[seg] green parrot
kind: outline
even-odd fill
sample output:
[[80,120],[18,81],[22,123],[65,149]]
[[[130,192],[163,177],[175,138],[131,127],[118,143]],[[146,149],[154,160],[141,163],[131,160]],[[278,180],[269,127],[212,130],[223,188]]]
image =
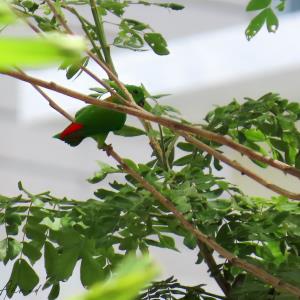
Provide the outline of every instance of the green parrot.
[[[61,132],[53,136],[53,137],[61,140],[74,147],[80,144],[82,140],[88,137],[94,138],[97,142],[100,148],[103,146],[106,138],[110,132],[120,130],[124,126],[126,119],[126,114],[111,110],[95,105],[87,105],[78,111],[75,115],[75,122],[72,123]],[[126,85],[126,87],[131,94],[138,105],[143,106],[145,100],[143,90],[141,87],[130,85]],[[120,100],[115,96],[110,96],[102,101],[110,101],[116,103],[121,104]],[[119,95],[123,95],[120,91]]]

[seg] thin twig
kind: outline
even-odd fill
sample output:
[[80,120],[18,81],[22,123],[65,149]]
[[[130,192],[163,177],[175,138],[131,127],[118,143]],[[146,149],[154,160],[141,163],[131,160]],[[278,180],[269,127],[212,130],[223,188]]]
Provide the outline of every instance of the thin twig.
[[[74,118],[61,107],[54,101],[38,86],[34,84],[30,84],[34,87],[33,88],[37,90],[49,104],[49,106],[60,113],[66,118],[72,122],[74,122]],[[18,68],[17,68],[19,72],[23,74],[24,75],[26,75],[26,73],[20,69]]]
[[[112,102],[104,101],[100,101],[86,95],[64,87],[53,82],[48,82],[34,77],[11,71],[1,71],[0,73],[46,88],[82,101],[89,104],[93,104],[102,107],[135,116],[141,119],[143,119],[157,123],[176,131],[187,132],[195,134],[198,136],[223,144],[224,138],[225,140],[224,144],[228,146],[230,144],[235,150],[239,151],[240,147],[244,147],[251,158],[258,156],[258,158],[262,158],[261,155],[243,146],[236,143],[228,138],[206,130],[177,122],[168,118],[154,115],[148,112],[140,110],[138,108],[121,105]],[[275,185],[270,184],[263,179],[256,175],[258,183],[263,183],[264,186],[282,195],[294,200],[300,200],[300,194],[290,192]],[[270,165],[274,166],[284,172],[289,173],[294,176],[300,178],[299,170],[287,165],[269,158],[263,157],[265,160],[257,159]],[[236,162],[231,163],[231,167],[235,168],[239,171],[245,173],[245,168],[241,166]],[[274,164],[270,164],[271,160]]]

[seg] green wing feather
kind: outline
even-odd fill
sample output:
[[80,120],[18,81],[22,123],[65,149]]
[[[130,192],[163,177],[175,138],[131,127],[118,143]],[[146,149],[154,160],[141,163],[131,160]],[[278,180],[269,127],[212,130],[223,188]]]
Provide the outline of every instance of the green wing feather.
[[[62,140],[72,146],[76,146],[80,144],[83,139],[87,137],[91,137],[95,139],[100,147],[104,144],[106,138],[110,131],[116,131],[121,129],[124,125],[126,121],[126,114],[107,109],[96,105],[87,105],[78,111],[75,115],[75,122],[70,125],[62,132],[55,135],[54,137]],[[132,95],[137,104],[143,105],[144,101],[144,94],[142,88],[134,86],[127,85],[128,90]],[[118,102],[118,98],[116,97],[110,100],[114,102]]]

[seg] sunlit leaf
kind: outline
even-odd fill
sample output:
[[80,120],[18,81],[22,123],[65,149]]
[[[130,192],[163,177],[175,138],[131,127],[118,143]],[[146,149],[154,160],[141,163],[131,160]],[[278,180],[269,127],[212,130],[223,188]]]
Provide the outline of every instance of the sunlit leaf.
[[0,37],[0,69],[7,69],[15,66],[26,67],[40,67],[44,65],[47,65],[64,60],[75,61],[80,58],[80,54],[85,48],[85,42],[79,37],[56,34],[52,34],[44,38],[33,38],[21,37],[17,38],[9,37]]

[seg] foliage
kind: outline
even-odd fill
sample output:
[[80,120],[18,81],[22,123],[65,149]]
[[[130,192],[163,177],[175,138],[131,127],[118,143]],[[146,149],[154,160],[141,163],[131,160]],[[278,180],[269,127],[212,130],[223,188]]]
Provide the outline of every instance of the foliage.
[[[273,0],[250,0],[246,8],[247,11],[260,11],[251,21],[246,29],[245,33],[248,40],[250,40],[260,31],[264,24],[266,24],[268,32],[276,32],[278,28],[279,24],[278,18],[274,12],[273,5]],[[278,11],[283,11],[285,7],[286,0],[280,0],[274,8]]]
[[298,149],[300,148],[300,134],[297,128],[296,124],[300,117],[300,107],[299,103],[293,102],[280,98],[277,94],[269,93],[256,100],[247,98],[245,103],[239,104],[236,100],[225,106],[217,108],[208,114],[205,119],[208,123],[207,128],[215,132],[230,136],[237,141],[264,155],[268,155],[283,162],[300,167],[300,154]]
[[[0,196],[0,225],[5,228],[6,236],[0,243],[0,260],[5,264],[14,263],[10,278],[4,288],[9,299],[18,291],[27,296],[38,288],[49,289],[48,299],[56,299],[60,291],[60,284],[71,277],[76,265],[80,263],[80,277],[82,285],[91,291],[77,299],[132,299],[156,273],[156,268],[146,259],[136,262],[136,256],[149,253],[151,247],[158,247],[178,251],[175,237],[181,237],[185,246],[190,249],[201,248],[194,235],[182,227],[178,219],[156,200],[153,194],[148,191],[119,165],[112,166],[99,162],[99,169],[88,181],[97,186],[93,199],[83,201],[55,197],[49,192],[34,194],[29,192],[19,183],[20,195],[13,197]],[[215,174],[222,168],[220,161],[179,137],[177,133],[164,126],[142,129],[126,125],[116,133],[127,138],[145,135],[156,141],[162,151],[161,155],[154,149],[147,163],[141,164],[125,159],[125,163],[172,202],[180,213],[194,226],[233,254],[300,288],[299,260],[300,204],[281,196],[268,199],[244,195],[240,189]],[[81,40],[61,34],[68,29],[65,16],[66,12],[73,14],[79,22],[87,40],[90,53],[94,54],[116,75],[110,53],[110,45],[136,51],[145,51],[146,45],[158,55],[169,55],[167,43],[162,35],[143,22],[126,17],[126,10],[130,5],[156,6],[177,11],[184,8],[180,4],[143,1],[86,0],[45,2],[17,0],[11,3],[0,2],[0,23],[5,26],[22,18],[34,23],[44,37],[22,40],[0,38],[0,65],[3,70],[16,64],[21,67],[28,65],[34,66],[59,61],[68,79],[78,76],[88,65],[90,57],[82,53],[84,46]],[[256,100],[247,97],[242,105],[235,100],[227,105],[215,109],[206,116],[204,128],[216,133],[229,136],[236,141],[262,154],[300,168],[299,133],[296,124],[300,117],[300,105],[281,98],[277,94],[269,93]],[[219,273],[231,289],[227,296],[213,294],[205,290],[205,282],[193,287],[184,286],[172,277],[161,281],[152,283],[139,294],[139,299],[274,299],[296,299],[258,280],[227,260],[222,260],[211,273],[212,278]],[[275,32],[279,26],[271,0],[250,0],[247,11],[259,11],[246,30],[246,37],[251,40],[266,22],[268,32]],[[190,125],[174,107],[163,105],[158,100],[165,95],[152,96],[143,86],[146,99],[145,110],[156,116],[162,116]],[[92,87],[92,97],[99,100],[111,88],[118,92],[118,86],[110,75],[103,88]],[[39,261],[43,261],[47,276],[44,283],[33,267]],[[109,43],[106,39],[104,25],[117,27],[116,37]],[[78,12],[83,5],[90,6],[93,17],[93,23]],[[194,259],[197,264],[209,262],[202,248]],[[221,144],[198,137],[198,140],[221,152]],[[119,21],[112,24],[105,21],[110,13]],[[126,260],[115,273],[116,266],[130,253],[134,256]],[[279,11],[284,10],[283,0],[274,8]],[[104,179],[109,181],[109,188],[101,187]],[[118,174],[119,181],[112,180],[112,174]],[[213,253],[208,249],[208,254],[213,260]],[[262,167],[267,165],[254,161]]]

